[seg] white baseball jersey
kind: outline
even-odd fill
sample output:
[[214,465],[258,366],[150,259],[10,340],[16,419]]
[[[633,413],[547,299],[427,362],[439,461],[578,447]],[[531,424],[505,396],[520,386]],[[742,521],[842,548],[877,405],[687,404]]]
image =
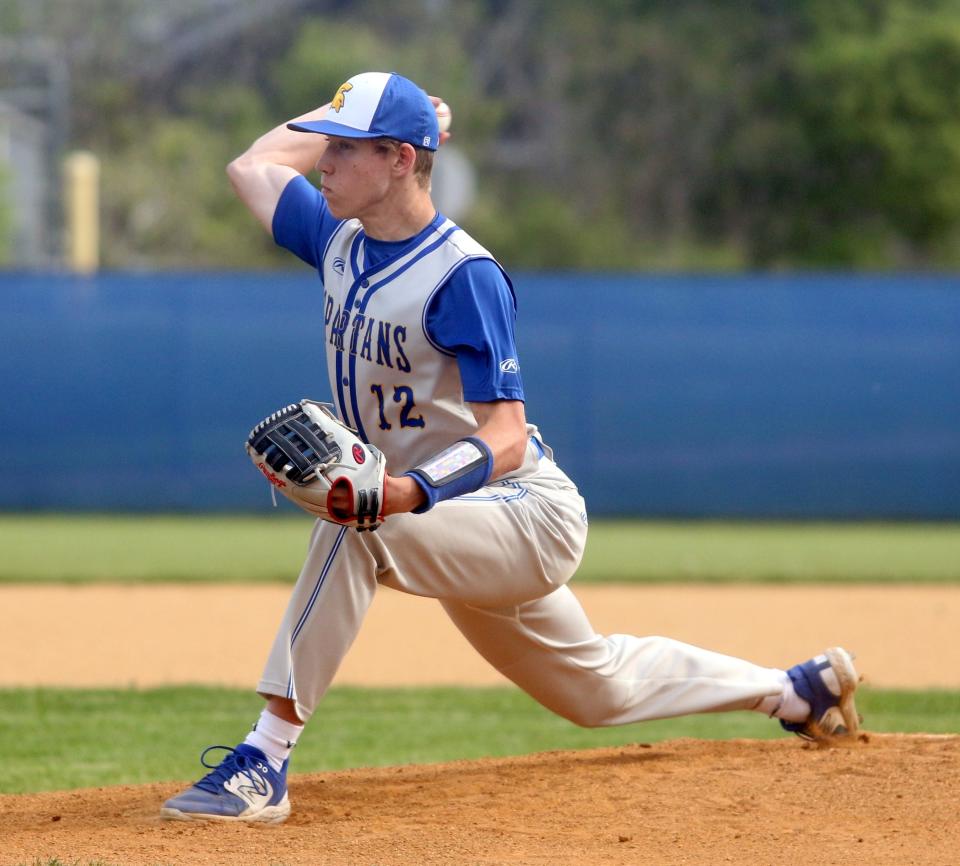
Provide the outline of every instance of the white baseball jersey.
[[365,254],[362,227],[357,219],[342,223],[325,250],[322,265],[328,374],[335,405],[343,420],[386,454],[390,474],[398,475],[478,429],[476,421],[464,402],[460,374],[455,355],[432,341],[426,327],[426,312],[431,301],[453,272],[469,259],[492,258],[487,251],[449,220],[438,220],[432,232],[383,267],[364,269]]

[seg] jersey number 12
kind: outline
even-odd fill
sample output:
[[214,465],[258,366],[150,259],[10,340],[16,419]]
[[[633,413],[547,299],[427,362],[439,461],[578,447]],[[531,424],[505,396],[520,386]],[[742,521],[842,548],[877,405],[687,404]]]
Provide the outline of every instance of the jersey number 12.
[[[400,405],[399,427],[406,427],[421,428],[425,426],[424,418],[418,414],[413,414],[416,405],[412,389],[408,386],[393,386],[393,402]],[[385,399],[382,385],[374,384],[370,386],[370,391],[377,397],[379,412],[379,429],[384,430],[389,430],[393,427],[387,420],[385,412]]]

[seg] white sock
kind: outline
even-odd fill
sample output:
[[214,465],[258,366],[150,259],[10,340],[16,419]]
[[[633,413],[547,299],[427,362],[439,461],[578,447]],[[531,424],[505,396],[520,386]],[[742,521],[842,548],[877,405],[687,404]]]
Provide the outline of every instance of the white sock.
[[244,742],[259,749],[264,753],[273,769],[279,772],[290,754],[297,741],[304,726],[290,723],[278,717],[264,709],[252,730],[246,737]]
[[809,717],[811,710],[809,703],[797,694],[792,681],[785,671],[776,671],[782,685],[782,690],[780,694],[765,697],[753,708],[771,717],[775,717],[790,722],[803,722]]

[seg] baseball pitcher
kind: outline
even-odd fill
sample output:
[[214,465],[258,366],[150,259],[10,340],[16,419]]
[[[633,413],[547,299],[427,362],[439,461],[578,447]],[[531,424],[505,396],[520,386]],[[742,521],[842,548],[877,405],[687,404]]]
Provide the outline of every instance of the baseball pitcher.
[[[303,331],[324,344],[332,404],[278,394],[282,407],[254,427],[245,446],[255,466],[275,490],[317,517],[308,553],[257,688],[267,704],[248,737],[215,763],[201,756],[210,773],[162,806],[164,818],[279,823],[288,816],[287,771],[290,754],[358,632],[379,585],[438,600],[459,630],[491,665],[550,710],[582,726],[603,726],[720,710],[755,710],[777,718],[789,730],[814,738],[853,734],[859,722],[853,700],[858,678],[849,654],[838,647],[783,672],[659,636],[597,635],[568,584],[580,562],[587,535],[586,505],[538,429],[525,418],[522,367],[515,343],[516,297],[509,276],[491,253],[434,208],[429,190],[434,154],[446,137],[437,119],[450,117],[447,107],[398,73],[365,72],[346,80],[328,104],[264,134],[227,169],[238,196],[276,241],[318,272],[317,291],[323,293],[323,322],[307,322]],[[319,188],[306,179],[316,169]]]

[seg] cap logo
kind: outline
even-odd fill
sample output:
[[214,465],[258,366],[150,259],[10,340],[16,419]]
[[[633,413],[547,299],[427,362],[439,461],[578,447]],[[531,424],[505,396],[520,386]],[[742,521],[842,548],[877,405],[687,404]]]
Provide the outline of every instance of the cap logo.
[[331,106],[334,111],[339,113],[344,106],[346,92],[353,89],[353,85],[347,82],[340,86],[335,95],[331,103]]
[[431,137],[429,136],[424,136],[423,141],[423,146],[425,147],[429,147],[431,143]]

